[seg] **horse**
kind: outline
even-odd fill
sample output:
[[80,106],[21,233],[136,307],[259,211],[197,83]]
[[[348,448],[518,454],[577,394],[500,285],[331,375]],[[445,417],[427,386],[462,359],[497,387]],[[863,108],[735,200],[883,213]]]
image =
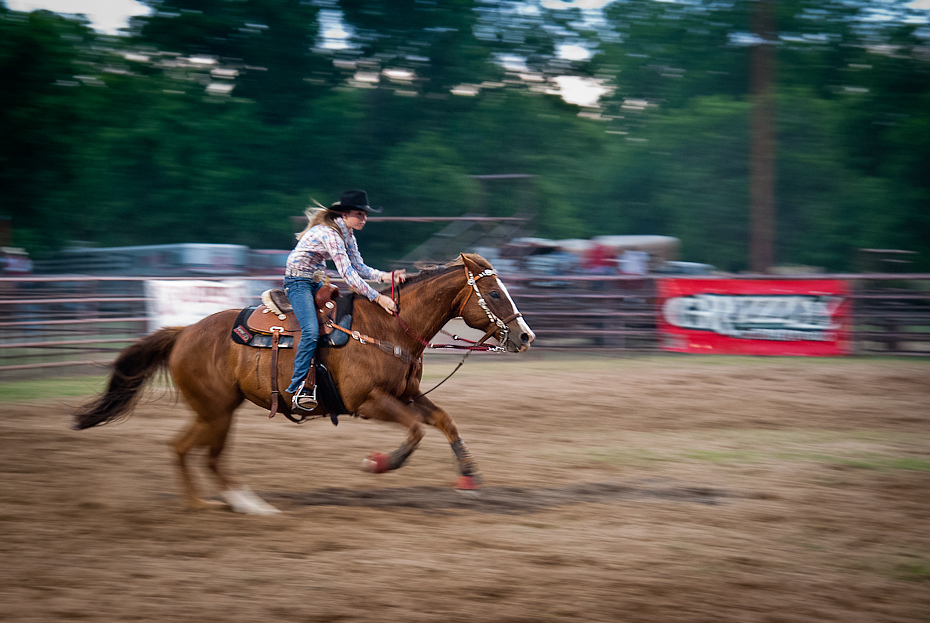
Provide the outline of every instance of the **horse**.
[[[467,325],[497,339],[500,349],[516,353],[525,352],[536,338],[490,263],[478,254],[461,254],[456,260],[412,274],[404,284],[392,288],[399,310],[394,318],[374,303],[357,296],[353,313],[352,338],[341,348],[319,348],[317,356],[331,372],[347,414],[399,424],[408,432],[401,446],[389,454],[375,453],[363,460],[363,468],[376,474],[399,469],[415,451],[424,434],[424,425],[433,425],[444,434],[456,457],[460,475],[455,487],[466,491],[479,489],[482,481],[475,462],[450,415],[420,391],[423,355],[431,340],[451,318],[461,317]],[[266,409],[272,404],[271,352],[233,342],[231,335],[239,310],[220,311],[186,327],[167,327],[143,337],[121,351],[112,364],[105,390],[73,413],[72,428],[79,430],[127,418],[132,412],[146,383],[163,369],[194,413],[193,421],[173,442],[186,505],[195,509],[224,504],[203,498],[193,479],[188,455],[193,448],[206,447],[206,465],[220,486],[221,499],[234,511],[252,514],[271,514],[280,512],[238,481],[221,460],[236,409],[246,400]],[[277,386],[287,386],[292,370],[294,349],[281,349],[277,370]],[[285,399],[279,410],[289,416],[290,404]]]

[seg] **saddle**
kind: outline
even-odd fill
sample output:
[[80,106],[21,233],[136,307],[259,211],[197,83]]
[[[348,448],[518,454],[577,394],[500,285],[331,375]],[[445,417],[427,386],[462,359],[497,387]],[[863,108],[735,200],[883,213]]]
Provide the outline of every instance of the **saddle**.
[[[244,308],[236,319],[231,336],[234,342],[257,348],[268,348],[272,349],[271,366],[271,418],[277,413],[279,396],[278,381],[278,351],[282,348],[294,348],[300,336],[300,325],[283,289],[272,289],[262,292],[262,305]],[[354,293],[341,298],[337,287],[327,282],[319,288],[315,296],[320,332],[319,347],[340,347],[348,341],[348,334],[334,330],[334,324],[347,328],[351,326]],[[319,398],[328,408],[333,423],[338,425],[337,414],[347,412],[329,370],[315,360],[310,373],[310,384],[318,384]],[[285,411],[285,416],[298,423],[308,420],[306,416],[298,420]]]
[[[293,309],[283,289],[272,289],[261,293],[262,305],[246,307],[240,313],[234,325],[231,338],[237,343],[258,348],[272,348],[273,334],[280,333],[278,348],[293,348],[300,333],[299,323],[293,313]],[[320,332],[319,347],[339,347],[347,343],[349,336],[345,333],[335,331],[334,324],[347,329],[351,326],[354,298],[354,292],[346,296],[340,296],[337,286],[324,285],[317,292],[315,296]]]

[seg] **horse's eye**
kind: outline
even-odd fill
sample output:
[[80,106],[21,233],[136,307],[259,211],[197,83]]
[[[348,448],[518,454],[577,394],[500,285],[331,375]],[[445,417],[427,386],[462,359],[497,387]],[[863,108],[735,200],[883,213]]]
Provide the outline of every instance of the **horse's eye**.
[[494,299],[500,299],[500,294],[499,292],[495,290],[496,291],[491,291],[489,294],[490,297]]

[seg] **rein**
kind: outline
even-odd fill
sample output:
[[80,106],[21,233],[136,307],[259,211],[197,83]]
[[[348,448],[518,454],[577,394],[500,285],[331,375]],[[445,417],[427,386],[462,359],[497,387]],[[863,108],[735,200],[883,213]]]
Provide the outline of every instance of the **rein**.
[[[391,297],[397,307],[397,311],[393,313],[399,324],[409,336],[426,348],[438,349],[443,348],[469,351],[498,352],[504,352],[503,344],[510,333],[507,324],[517,318],[522,317],[522,313],[517,312],[504,319],[498,318],[491,310],[477,286],[477,281],[483,277],[490,276],[497,276],[497,272],[492,269],[487,269],[475,276],[463,262],[463,267],[466,274],[466,284],[470,285],[472,289],[460,307],[457,316],[461,316],[464,309],[471,297],[472,293],[477,294],[479,306],[483,309],[491,322],[491,325],[482,338],[476,341],[457,336],[440,328],[440,332],[456,341],[467,342],[470,346],[455,344],[437,344],[431,343],[414,333],[399,315],[400,309],[399,290],[396,286],[394,272],[391,273]],[[483,344],[499,330],[503,333],[498,346],[488,346]]]
[[[397,311],[393,313],[399,324],[409,336],[426,348],[444,348],[460,350],[466,350],[465,354],[454,369],[442,380],[426,392],[422,392],[419,396],[424,396],[438,388],[456,373],[464,364],[469,355],[474,351],[495,352],[504,352],[503,345],[509,334],[509,328],[506,324],[523,315],[518,312],[501,321],[491,310],[477,286],[477,281],[483,277],[498,275],[494,269],[487,269],[475,276],[465,264],[463,258],[463,267],[466,273],[466,284],[472,287],[456,315],[461,316],[466,304],[470,300],[472,293],[477,294],[479,305],[485,312],[492,324],[481,339],[476,341],[463,338],[440,329],[440,333],[448,336],[457,341],[466,342],[471,345],[447,344],[433,344],[414,333],[399,315],[400,310],[399,289],[396,284],[395,276],[393,270],[391,276],[391,297],[397,307]],[[483,344],[499,330],[502,332],[501,345],[494,347]]]
[[[491,322],[491,326],[479,341],[470,340],[441,330],[439,331],[457,341],[470,343],[469,345],[451,344],[433,344],[412,331],[399,314],[400,309],[399,292],[394,272],[391,273],[391,297],[397,307],[397,311],[392,314],[406,333],[425,348],[466,350],[466,353],[453,371],[433,387],[419,395],[424,396],[436,389],[454,375],[462,366],[469,355],[474,351],[493,352],[503,352],[505,349],[503,345],[509,334],[508,323],[522,316],[519,311],[504,319],[498,318],[491,310],[477,286],[477,281],[485,276],[497,276],[496,270],[487,269],[475,276],[462,262],[466,273],[466,284],[472,287],[456,315],[460,316],[473,293],[477,294],[479,306],[483,309]],[[408,364],[422,366],[422,356],[417,357],[398,345],[353,331],[348,330],[329,320],[327,326],[345,333],[362,344],[371,344],[377,346],[384,352],[392,355]],[[483,343],[499,331],[502,332],[501,346],[490,346]]]
[[[454,335],[443,330],[439,331],[455,340],[469,343],[471,345],[447,344],[437,344],[429,342],[413,332],[399,314],[399,291],[393,271],[391,280],[392,298],[398,306],[398,311],[392,314],[406,333],[426,348],[467,350],[466,356],[474,351],[493,352],[504,352],[504,346],[491,346],[483,344],[499,329],[504,330],[504,340],[509,332],[505,323],[523,315],[518,312],[504,321],[497,318],[487,305],[475,282],[483,276],[497,275],[495,271],[488,269],[476,277],[466,268],[468,283],[478,293],[479,303],[494,323],[480,340],[474,341]],[[362,344],[371,344],[377,346],[384,352],[392,355],[408,364],[421,364],[423,357],[417,357],[402,347],[391,342],[346,329],[330,320],[326,323],[328,327],[341,331]],[[470,293],[460,308],[459,315],[470,298]],[[464,363],[465,357],[462,361],[453,373]]]

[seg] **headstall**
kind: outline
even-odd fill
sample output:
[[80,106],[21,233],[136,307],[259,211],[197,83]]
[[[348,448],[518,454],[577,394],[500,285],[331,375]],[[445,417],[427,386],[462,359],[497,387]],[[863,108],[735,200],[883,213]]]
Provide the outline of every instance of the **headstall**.
[[[439,331],[457,341],[467,342],[471,345],[447,344],[433,344],[414,333],[399,315],[399,293],[396,288],[396,283],[392,271],[392,298],[398,305],[398,311],[392,313],[406,333],[426,348],[442,348],[463,350],[467,351],[462,359],[453,371],[431,389],[419,395],[425,395],[436,389],[451,377],[464,363],[468,356],[474,351],[497,352],[505,351],[504,345],[509,335],[508,323],[523,315],[518,311],[503,320],[493,313],[477,285],[479,279],[489,276],[497,276],[497,271],[488,268],[475,276],[465,265],[466,277],[466,285],[472,287],[456,315],[460,316],[473,293],[477,295],[477,302],[491,322],[491,326],[480,340],[474,341],[454,335],[443,330]],[[422,357],[416,357],[398,345],[353,331],[348,330],[330,321],[328,325],[345,333],[362,344],[372,344],[377,346],[384,352],[392,355],[406,363],[416,366],[422,366]],[[501,333],[499,346],[488,346],[483,343],[498,331]]]
[[[466,266],[466,284],[472,288],[456,315],[460,316],[473,293],[477,295],[477,302],[492,324],[483,337],[477,341],[466,339],[442,330],[441,332],[454,340],[469,343],[469,345],[451,344],[435,344],[427,341],[413,332],[399,315],[399,311],[393,314],[402,328],[424,347],[436,349],[452,349],[472,351],[501,352],[505,351],[504,345],[509,335],[509,328],[506,324],[523,315],[519,311],[503,320],[493,313],[477,285],[479,279],[489,276],[497,276],[497,271],[488,268],[475,276]],[[371,344],[377,346],[384,352],[392,355],[408,364],[422,365],[422,359],[413,355],[401,347],[390,342],[345,329],[330,321],[329,326],[347,334],[361,344]],[[501,333],[499,346],[488,346],[483,343],[499,331]],[[397,302],[395,283],[392,273],[392,298]]]
[[[503,320],[493,313],[483,296],[477,284],[478,280],[484,277],[491,276],[497,277],[497,272],[493,269],[486,269],[482,272],[476,275],[471,272],[467,266],[464,265],[467,277],[466,283],[471,286],[472,290],[477,296],[477,301],[482,310],[485,312],[492,325],[483,338],[477,343],[480,344],[488,339],[496,332],[494,329],[495,325],[501,334],[499,340],[501,345],[500,350],[509,337],[509,328],[508,323],[523,315],[518,311]],[[466,305],[471,298],[472,292],[469,293],[459,310],[458,315],[461,317]]]

